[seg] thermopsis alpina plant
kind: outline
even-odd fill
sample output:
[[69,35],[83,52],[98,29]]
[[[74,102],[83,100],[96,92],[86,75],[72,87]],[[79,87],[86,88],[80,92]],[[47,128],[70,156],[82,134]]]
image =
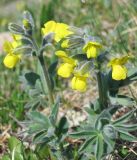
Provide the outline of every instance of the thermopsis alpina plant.
[[[132,67],[132,62],[134,61],[134,57],[127,53],[127,55],[123,55],[119,54],[119,58],[109,52],[111,51],[106,50],[99,38],[92,36],[92,33],[87,33],[86,31],[76,27],[73,27],[63,23],[52,21],[46,22],[41,30],[42,37],[42,41],[41,45],[37,44],[35,37],[35,24],[30,13],[26,11],[21,25],[15,24],[13,23],[9,24],[9,29],[13,36],[13,42],[5,42],[4,46],[4,50],[7,54],[4,59],[3,63],[7,68],[11,69],[18,66],[21,60],[22,62],[25,56],[34,56],[38,64],[37,71],[31,71],[24,74],[21,78],[23,83],[29,85],[29,92],[31,97],[30,101],[25,105],[26,109],[29,109],[26,117],[26,121],[22,123],[26,129],[28,136],[32,138],[32,143],[41,148],[46,147],[46,150],[41,159],[54,159],[61,160],[65,159],[80,160],[93,159],[100,160],[113,153],[116,148],[116,141],[121,140],[133,142],[137,140],[135,136],[129,133],[137,129],[137,124],[135,124],[135,120],[136,102],[133,98],[123,95],[119,95],[119,89],[137,80],[137,75],[136,68]],[[57,75],[70,80],[70,87],[74,90],[81,92],[86,92],[87,89],[90,89],[90,85],[96,80],[98,85],[98,96],[94,102],[90,104],[86,110],[89,116],[81,125],[76,127],[75,130],[69,127],[66,116],[59,118],[58,115],[61,98],[56,98],[54,94],[54,71],[56,70]],[[47,65],[45,60],[47,57],[43,54],[48,46],[54,46],[56,50],[55,54],[58,58],[59,62],[55,62],[49,66]],[[118,118],[114,118],[117,111],[124,106],[131,108],[126,113]],[[44,106],[46,105],[49,107],[51,111],[49,115],[45,115],[38,111],[38,106]],[[40,159],[37,156],[36,159]]]

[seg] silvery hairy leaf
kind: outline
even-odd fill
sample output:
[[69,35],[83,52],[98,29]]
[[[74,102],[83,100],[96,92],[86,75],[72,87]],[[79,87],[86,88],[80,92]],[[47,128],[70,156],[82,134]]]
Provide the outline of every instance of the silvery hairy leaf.
[[8,27],[8,28],[10,31],[11,32],[14,34],[24,35],[24,33],[25,33],[23,28],[19,25],[14,23],[10,23]]
[[74,34],[67,36],[63,41],[62,39],[62,43],[64,40],[68,40],[68,45],[67,49],[69,49],[69,50],[78,48],[84,45],[85,42],[84,41],[83,37],[76,35],[72,35]]
[[117,137],[117,132],[113,126],[114,125],[107,124],[109,125],[105,125],[103,128],[103,131],[105,135],[111,139],[116,139]]
[[74,26],[70,26],[68,30],[69,30],[73,32],[72,36],[73,35],[83,36],[84,34],[83,30],[80,28]]
[[130,105],[134,105],[135,104],[135,100],[133,98],[126,96],[122,95],[118,95],[114,97],[110,96],[109,97],[109,98],[111,102],[111,104],[116,105],[128,105],[126,106]]
[[21,54],[28,55],[32,55],[33,50],[32,46],[28,45],[20,47],[18,47],[13,50],[14,54]]
[[71,58],[78,60],[79,62],[88,60],[88,59],[86,55],[87,54],[76,54],[70,57],[73,57]]
[[79,63],[78,72],[79,70],[81,74],[85,74],[90,72],[93,68],[94,67],[92,61],[84,61],[86,62],[83,61],[80,65]]
[[55,124],[57,120],[58,113],[60,105],[59,102],[60,104],[60,99],[58,98],[56,102],[53,106],[53,108],[49,117],[49,119],[52,125],[56,125]]
[[134,109],[130,111],[121,117],[119,118],[114,121],[113,120],[113,125],[124,123],[128,122],[129,120],[133,115],[136,110],[137,109]]
[[102,157],[104,152],[104,142],[102,134],[99,134],[97,137],[95,145],[95,150],[96,160],[101,160]]
[[45,36],[44,36],[42,44],[43,47],[48,44],[51,43],[52,43],[52,42],[54,38],[54,33],[52,32],[50,33]]

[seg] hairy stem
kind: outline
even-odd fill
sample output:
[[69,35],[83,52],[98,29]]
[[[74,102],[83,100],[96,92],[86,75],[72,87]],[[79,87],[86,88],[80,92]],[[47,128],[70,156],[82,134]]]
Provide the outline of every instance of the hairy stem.
[[[44,75],[45,83],[41,82],[43,83],[44,91],[45,89],[45,84],[47,86],[48,92],[49,97],[50,105],[53,105],[54,104],[54,100],[52,92],[52,89],[51,82],[47,67],[44,60],[43,53],[41,52],[40,54],[40,50],[36,42],[33,37],[29,37],[32,41],[35,49],[37,53],[36,52],[41,68]],[[46,95],[46,92],[45,93]]]
[[104,76],[103,78],[100,70],[100,65],[98,65],[98,70],[99,70],[97,74],[98,87],[99,97],[99,101],[101,108],[105,109],[106,107],[107,109],[108,103],[107,92],[107,88],[105,88],[105,85],[103,80]]
[[50,77],[44,60],[43,54],[40,54],[38,57],[39,61],[43,71],[45,79],[47,84],[46,83],[47,86],[49,97],[50,104],[53,105],[54,104],[54,100],[52,92],[52,89]]

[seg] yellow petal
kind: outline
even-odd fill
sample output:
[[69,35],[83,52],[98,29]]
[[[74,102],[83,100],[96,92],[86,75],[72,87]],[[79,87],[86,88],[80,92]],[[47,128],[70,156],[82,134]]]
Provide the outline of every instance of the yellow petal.
[[54,21],[48,21],[48,22],[44,24],[44,28],[42,28],[42,33],[44,36],[52,32],[55,32],[56,24],[56,22]]
[[88,43],[84,45],[83,50],[83,52],[87,53],[87,57],[90,58],[96,58],[97,56],[97,49],[102,47],[102,45],[100,43],[96,42],[89,41]]
[[18,62],[20,59],[18,55],[12,54],[7,54],[7,56],[5,57],[3,62],[6,67],[11,69],[11,68],[15,67],[15,66]]
[[69,46],[69,40],[67,39],[65,40],[61,43],[61,47],[64,48],[68,48]]
[[7,41],[5,41],[3,46],[3,50],[8,53],[11,53],[13,49],[12,44],[11,42]]
[[61,23],[57,23],[55,31],[55,41],[58,42],[62,39],[71,34],[73,33],[70,31],[69,30],[69,26],[67,24]]
[[77,62],[78,61],[73,59],[73,58],[67,56],[69,55],[65,54],[67,53],[61,50],[57,51],[54,53],[66,63],[68,63],[74,66],[76,66]]
[[74,66],[68,63],[64,63],[60,65],[57,72],[58,75],[64,78],[66,78],[70,77],[73,71],[74,67]]
[[127,56],[124,56],[118,59],[120,60],[119,61],[118,60],[119,64],[123,65],[127,63],[127,61],[132,57],[125,55]]
[[129,59],[131,59],[131,56],[126,56],[128,55],[118,58],[114,58],[111,60],[110,61],[107,66],[109,67],[115,65],[122,65],[126,64]]
[[90,40],[89,45],[96,46],[96,48],[101,48],[103,46],[98,42],[91,41],[93,42],[91,42]]
[[61,58],[64,57],[68,57],[66,53],[67,52],[61,51],[63,50],[59,50],[55,52],[55,55]]
[[112,78],[115,80],[122,80],[126,79],[127,74],[127,70],[124,66],[118,65],[113,65],[112,68]]
[[87,50],[87,58],[96,58],[97,56],[97,51],[96,47],[92,46],[91,48],[90,46]]
[[22,36],[20,35],[14,34],[12,35],[14,40],[17,41],[22,39]]
[[20,46],[21,45],[21,41],[14,41],[11,43],[13,48],[14,49]]
[[84,45],[83,50],[85,52],[86,52],[88,48],[93,46],[97,48],[101,48],[102,46],[100,43],[96,42],[89,41],[89,42]]
[[86,78],[76,77],[74,76],[72,79],[71,83],[72,89],[77,90],[83,92],[85,91],[87,87]]

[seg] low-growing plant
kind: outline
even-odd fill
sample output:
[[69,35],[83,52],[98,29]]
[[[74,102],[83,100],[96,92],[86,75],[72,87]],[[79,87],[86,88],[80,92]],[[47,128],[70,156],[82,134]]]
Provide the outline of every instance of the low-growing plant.
[[[79,28],[62,23],[51,21],[46,22],[41,30],[42,34],[42,40],[41,45],[35,41],[35,27],[33,19],[29,12],[25,11],[21,26],[13,23],[9,24],[9,29],[13,36],[13,42],[5,42],[4,46],[4,50],[7,54],[3,61],[5,66],[10,69],[15,68],[18,62],[23,61],[24,57],[34,57],[34,59],[37,63],[36,71],[30,71],[21,76],[20,80],[23,82],[25,90],[29,93],[30,101],[24,106],[28,112],[26,115],[26,120],[22,124],[24,127],[27,134],[25,138],[29,138],[36,148],[46,148],[45,155],[42,151],[42,156],[38,153],[36,153],[41,151],[39,149],[33,156],[37,159],[41,159],[62,160],[67,159],[80,160],[93,159],[100,160],[105,158],[116,150],[116,142],[121,140],[133,142],[137,140],[137,139],[133,132],[137,130],[136,117],[136,101],[134,98],[124,95],[119,95],[119,89],[124,86],[128,86],[133,82],[137,80],[137,72],[133,65],[134,57],[130,54],[116,56],[111,54],[110,50],[104,47],[98,37],[94,37],[85,29]],[[70,128],[66,116],[58,117],[61,96],[56,96],[55,91],[55,77],[56,69],[58,75],[64,78],[71,78],[71,88],[82,92],[86,92],[92,82],[96,80],[98,87],[98,97],[96,97],[94,102],[92,102],[86,110],[88,117],[81,125],[74,128]],[[54,46],[56,55],[61,63],[55,60],[49,67],[47,63],[47,55],[45,55],[48,47],[52,47]],[[40,112],[40,106],[47,106],[50,110],[50,114],[46,115]],[[117,118],[115,113],[126,106],[126,112]],[[16,159],[16,154],[16,149],[12,149],[12,158]],[[17,154],[24,154],[19,152]]]

